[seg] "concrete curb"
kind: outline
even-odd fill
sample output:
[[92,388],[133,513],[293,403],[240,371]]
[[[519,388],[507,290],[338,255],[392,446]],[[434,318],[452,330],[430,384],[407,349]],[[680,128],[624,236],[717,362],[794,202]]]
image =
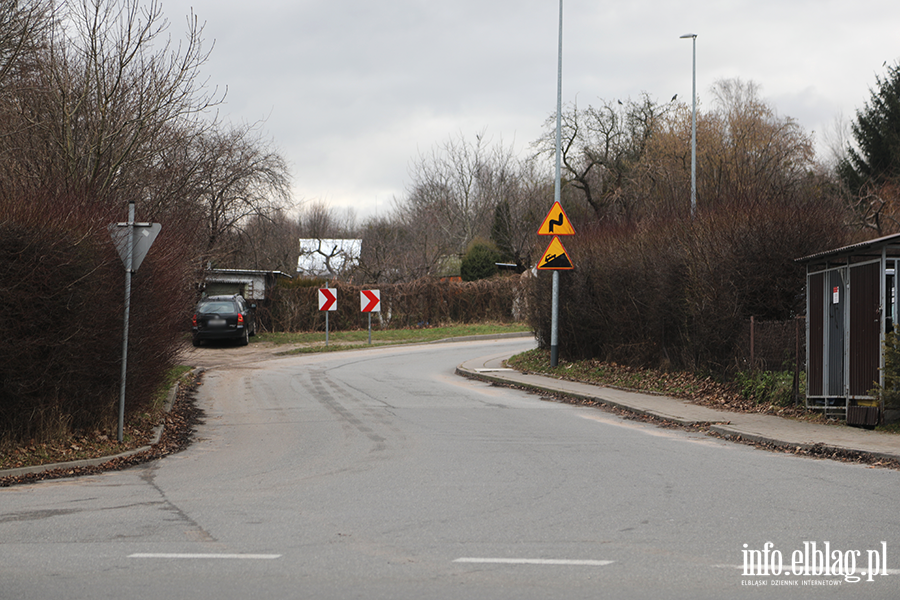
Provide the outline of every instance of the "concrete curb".
[[851,444],[840,444],[833,441],[801,442],[784,439],[777,436],[751,432],[733,425],[731,421],[724,417],[720,420],[701,420],[682,418],[672,415],[637,407],[627,403],[593,395],[575,392],[552,384],[555,380],[549,377],[531,374],[535,378],[545,380],[540,384],[527,381],[522,381],[521,377],[505,377],[501,374],[490,374],[507,372],[524,375],[514,369],[500,368],[475,369],[468,367],[464,363],[456,368],[456,374],[468,378],[506,386],[513,386],[541,393],[559,395],[578,400],[599,403],[634,414],[689,427],[705,427],[709,432],[729,441],[762,444],[781,449],[800,450],[814,456],[826,457],[835,455],[847,458],[865,458],[900,462],[900,451],[883,451]]
[[513,332],[509,333],[483,334],[446,338],[422,343],[428,344],[432,344],[454,342],[460,342],[475,341],[495,339],[508,339],[515,338],[534,337],[534,332]]
[[[61,469],[71,469],[87,467],[95,467],[116,459],[126,458],[149,450],[160,441],[164,428],[164,423],[154,427],[153,435],[149,444],[137,448],[113,455],[65,462],[31,466],[0,470],[0,479],[8,477],[16,477]],[[164,412],[170,412],[174,404],[180,386],[177,380],[168,393],[164,407]],[[203,369],[195,369],[191,372],[201,373]]]
[[709,428],[710,432],[714,433],[729,441],[741,441],[772,446],[781,449],[798,449],[813,455],[840,455],[845,454],[863,456],[881,460],[890,460],[900,462],[900,453],[887,453],[853,447],[823,443],[795,443],[763,435],[750,433],[726,426],[713,424]]
[[676,416],[659,413],[649,410],[641,409],[628,404],[596,396],[588,395],[560,389],[548,385],[543,386],[525,382],[516,381],[506,378],[487,375],[483,372],[471,370],[460,365],[456,369],[456,374],[465,377],[508,386],[516,386],[550,394],[558,394],[584,401],[598,403],[613,407],[630,413],[670,422],[687,427],[705,425],[712,423],[727,423],[727,421],[703,421],[692,419],[683,419]]

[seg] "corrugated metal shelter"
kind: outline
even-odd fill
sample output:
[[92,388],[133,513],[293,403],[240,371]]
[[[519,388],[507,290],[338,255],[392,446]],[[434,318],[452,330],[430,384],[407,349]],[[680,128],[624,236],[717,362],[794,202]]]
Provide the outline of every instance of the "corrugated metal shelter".
[[898,313],[897,275],[900,264],[900,233],[797,259],[799,263],[805,264],[807,276],[807,317],[806,321],[807,365],[807,384],[806,401],[809,408],[846,416],[850,424],[874,425],[881,414],[870,391],[882,383],[883,354],[882,349],[885,333],[893,329]]
[[269,296],[271,289],[275,286],[278,279],[291,279],[289,275],[279,271],[244,270],[238,269],[210,269],[205,272],[204,293],[209,296],[216,295],[239,294],[249,301],[258,302],[266,300]]

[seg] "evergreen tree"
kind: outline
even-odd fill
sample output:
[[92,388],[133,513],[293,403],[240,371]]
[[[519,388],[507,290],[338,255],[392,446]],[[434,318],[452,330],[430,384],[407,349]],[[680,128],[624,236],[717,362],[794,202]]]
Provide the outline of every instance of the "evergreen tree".
[[510,229],[511,217],[511,213],[509,204],[507,200],[502,200],[496,205],[490,238],[500,252],[502,261],[516,261],[516,254],[512,246]]
[[858,148],[848,147],[848,157],[839,167],[839,175],[855,195],[866,188],[881,186],[900,177],[900,64],[888,67],[887,77],[876,77],[877,88],[871,91],[871,99],[862,109],[857,111],[855,121],[852,125],[852,132]]
[[461,277],[464,281],[474,281],[491,277],[498,272],[498,268],[496,264],[500,259],[500,252],[490,245],[476,241],[470,248],[462,260],[460,273]]

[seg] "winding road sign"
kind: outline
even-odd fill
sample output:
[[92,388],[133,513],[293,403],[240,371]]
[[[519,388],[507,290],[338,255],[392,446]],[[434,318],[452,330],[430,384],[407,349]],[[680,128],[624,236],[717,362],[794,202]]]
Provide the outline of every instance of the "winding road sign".
[[574,235],[575,232],[571,222],[559,202],[555,202],[545,218],[538,232],[538,235]]

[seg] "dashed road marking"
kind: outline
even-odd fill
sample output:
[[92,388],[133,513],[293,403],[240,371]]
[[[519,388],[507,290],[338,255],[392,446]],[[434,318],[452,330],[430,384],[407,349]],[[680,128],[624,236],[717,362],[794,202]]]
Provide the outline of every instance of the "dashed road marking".
[[453,560],[457,563],[499,564],[545,565],[580,566],[605,566],[613,563],[615,561],[607,560],[583,560],[561,559],[541,559],[519,558],[490,558],[464,557]]
[[128,556],[130,558],[182,559],[234,559],[257,560],[268,560],[280,558],[281,554],[223,554],[201,553],[135,553]]

